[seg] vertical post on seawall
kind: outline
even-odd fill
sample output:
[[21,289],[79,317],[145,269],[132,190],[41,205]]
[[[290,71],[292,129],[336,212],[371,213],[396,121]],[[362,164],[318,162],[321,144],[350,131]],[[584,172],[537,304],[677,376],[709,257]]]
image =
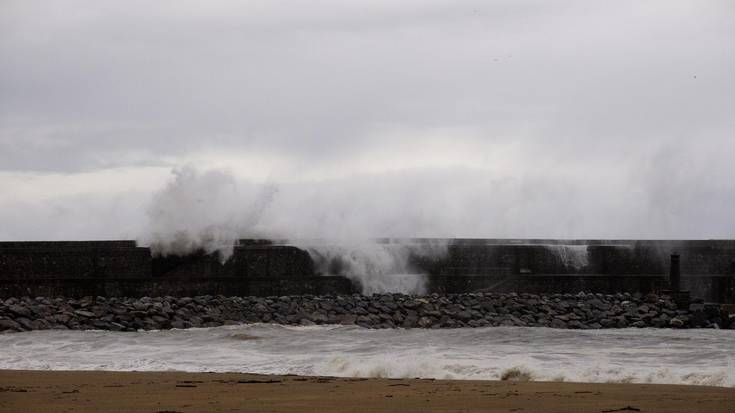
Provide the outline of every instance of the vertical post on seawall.
[[672,253],[670,259],[670,266],[669,281],[671,288],[674,293],[680,293],[680,280],[681,276],[680,271],[680,257],[678,253]]

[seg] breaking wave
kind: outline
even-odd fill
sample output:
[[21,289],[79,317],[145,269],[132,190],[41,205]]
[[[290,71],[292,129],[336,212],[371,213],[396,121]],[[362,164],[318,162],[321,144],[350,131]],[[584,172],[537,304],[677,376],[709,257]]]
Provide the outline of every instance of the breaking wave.
[[731,351],[735,346],[735,330],[687,330],[633,329],[582,331],[539,328],[499,327],[470,329],[432,330],[415,329],[370,330],[352,326],[328,326],[294,327],[263,324],[198,329],[120,333],[101,331],[39,331],[0,335],[0,369],[155,371],[163,370],[235,372],[363,377],[497,380],[514,376],[515,370],[527,373],[529,380],[582,382],[659,383],[722,386],[735,386],[735,361]]

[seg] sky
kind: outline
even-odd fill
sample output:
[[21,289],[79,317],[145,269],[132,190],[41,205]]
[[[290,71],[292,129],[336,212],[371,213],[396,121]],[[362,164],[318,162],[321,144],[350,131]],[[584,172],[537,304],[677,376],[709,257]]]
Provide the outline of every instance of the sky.
[[390,1],[71,1],[2,0],[0,8],[0,240],[131,238],[146,242],[184,238],[192,242],[243,237],[337,237],[664,238],[735,238],[735,1],[466,0]]

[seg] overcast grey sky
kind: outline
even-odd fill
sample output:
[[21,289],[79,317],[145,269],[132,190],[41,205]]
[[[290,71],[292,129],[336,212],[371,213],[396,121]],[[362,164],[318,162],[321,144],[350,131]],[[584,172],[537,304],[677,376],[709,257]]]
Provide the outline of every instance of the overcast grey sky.
[[468,1],[63,1],[3,0],[0,11],[0,239],[150,238],[152,233],[231,228],[237,236],[418,236],[734,238],[735,226],[735,1],[550,1],[546,0]]

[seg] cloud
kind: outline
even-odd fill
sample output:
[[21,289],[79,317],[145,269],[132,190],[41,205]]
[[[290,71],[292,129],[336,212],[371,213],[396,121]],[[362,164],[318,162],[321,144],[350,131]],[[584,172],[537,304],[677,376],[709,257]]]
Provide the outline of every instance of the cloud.
[[[66,238],[140,236],[149,231],[145,205],[165,190],[167,171],[193,164],[191,180],[225,171],[244,204],[220,211],[239,224],[240,215],[262,185],[279,188],[271,204],[253,227],[262,232],[337,235],[348,232],[382,235],[613,237],[732,237],[733,167],[726,154],[733,153],[735,125],[735,53],[732,48],[734,8],[727,0],[695,4],[685,1],[634,2],[572,1],[550,4],[544,1],[316,2],[281,1],[151,2],[62,1],[53,3],[23,0],[0,3],[0,178],[5,196],[0,201],[0,217],[13,223],[0,230],[0,238]],[[206,197],[221,198],[204,185],[193,188]],[[98,216],[81,204],[98,206]]]

